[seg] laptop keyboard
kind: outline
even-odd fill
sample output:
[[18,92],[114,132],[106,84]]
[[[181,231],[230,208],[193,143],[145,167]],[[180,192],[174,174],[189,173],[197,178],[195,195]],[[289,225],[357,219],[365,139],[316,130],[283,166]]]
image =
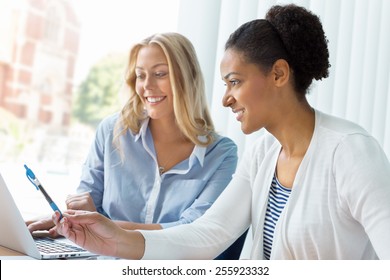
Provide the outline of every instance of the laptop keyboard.
[[51,239],[52,238],[34,238],[38,248],[38,250],[44,253],[60,253],[77,252],[81,252],[86,251],[85,249],[63,242]]

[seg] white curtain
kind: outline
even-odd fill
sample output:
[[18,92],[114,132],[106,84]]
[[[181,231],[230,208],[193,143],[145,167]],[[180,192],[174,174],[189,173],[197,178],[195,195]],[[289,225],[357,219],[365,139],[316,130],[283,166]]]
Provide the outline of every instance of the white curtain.
[[246,147],[258,137],[261,131],[246,136],[240,131],[240,126],[229,109],[222,107],[221,102],[224,90],[219,71],[219,63],[223,53],[223,46],[230,33],[243,23],[256,18],[264,18],[266,12],[270,6],[277,4],[295,3],[311,10],[320,17],[326,34],[329,40],[330,60],[331,66],[329,78],[313,84],[308,98],[312,106],[326,113],[332,114],[358,123],[373,135],[382,146],[390,160],[390,9],[390,0],[345,0],[341,1],[325,0],[304,0],[286,1],[264,0],[181,0],[179,12],[178,31],[188,37],[194,43],[205,76],[207,92],[213,117],[218,131],[234,140],[238,144],[240,156]]

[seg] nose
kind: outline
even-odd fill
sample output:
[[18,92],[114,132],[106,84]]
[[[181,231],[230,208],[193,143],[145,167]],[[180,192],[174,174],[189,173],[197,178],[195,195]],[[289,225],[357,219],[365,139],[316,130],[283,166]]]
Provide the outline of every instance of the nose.
[[228,107],[232,106],[235,102],[235,101],[234,97],[227,92],[226,92],[223,97],[222,100],[222,104],[224,107]]
[[147,75],[144,80],[144,82],[143,86],[145,90],[150,90],[154,88],[155,82],[152,76],[151,75]]

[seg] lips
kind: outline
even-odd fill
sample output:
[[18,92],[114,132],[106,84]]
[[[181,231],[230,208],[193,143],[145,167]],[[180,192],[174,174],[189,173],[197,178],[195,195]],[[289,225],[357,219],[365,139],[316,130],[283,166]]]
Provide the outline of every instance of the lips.
[[242,118],[245,111],[245,109],[242,109],[238,110],[233,110],[234,115],[235,114],[237,122],[238,120],[239,122]]

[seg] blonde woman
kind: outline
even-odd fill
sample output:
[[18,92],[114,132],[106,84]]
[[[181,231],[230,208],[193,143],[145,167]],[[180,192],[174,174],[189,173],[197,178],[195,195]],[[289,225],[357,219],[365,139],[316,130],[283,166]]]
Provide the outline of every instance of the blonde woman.
[[[160,229],[190,223],[203,215],[229,183],[235,170],[237,162],[237,148],[233,141],[216,133],[209,112],[206,101],[203,77],[194,48],[188,39],[177,33],[166,33],[154,35],[133,46],[130,51],[126,79],[126,84],[129,91],[129,99],[121,111],[103,120],[97,129],[95,141],[84,165],[80,184],[76,195],[69,196],[66,202],[69,209],[96,210],[126,229]],[[30,232],[42,228],[42,221],[29,224]],[[50,219],[45,228],[54,226]]]

